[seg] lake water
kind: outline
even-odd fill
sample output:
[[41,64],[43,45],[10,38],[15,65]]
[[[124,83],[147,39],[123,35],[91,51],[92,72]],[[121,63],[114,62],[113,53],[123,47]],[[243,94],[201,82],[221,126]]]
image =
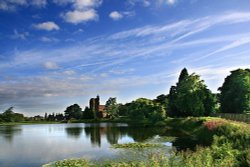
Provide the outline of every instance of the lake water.
[[0,167],[38,167],[44,164],[54,161],[69,158],[85,158],[95,160],[116,158],[119,156],[124,155],[120,149],[112,149],[110,145],[119,143],[138,142],[152,141],[155,139],[166,137],[177,137],[174,142],[161,141],[166,146],[165,150],[169,150],[175,147],[178,149],[189,147],[193,147],[195,143],[184,135],[177,132],[171,131],[164,128],[156,128],[132,126],[128,126],[127,124],[115,123],[94,123],[88,124],[80,123],[78,124],[49,124],[29,125],[7,126],[0,126]]

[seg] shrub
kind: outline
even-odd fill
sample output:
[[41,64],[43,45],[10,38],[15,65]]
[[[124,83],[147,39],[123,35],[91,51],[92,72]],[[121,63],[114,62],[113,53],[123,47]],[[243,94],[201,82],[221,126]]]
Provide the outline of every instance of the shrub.
[[159,121],[154,124],[156,126],[166,126],[166,123],[163,121]]

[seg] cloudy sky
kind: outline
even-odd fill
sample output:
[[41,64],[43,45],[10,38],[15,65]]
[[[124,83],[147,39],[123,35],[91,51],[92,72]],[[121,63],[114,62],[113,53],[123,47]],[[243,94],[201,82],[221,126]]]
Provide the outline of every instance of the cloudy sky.
[[250,0],[244,0],[121,0],[0,0],[0,112],[11,106],[15,106],[15,112],[21,112],[27,115],[33,115],[54,112],[63,112],[67,106],[77,102],[83,109],[88,103],[88,99],[99,94],[103,103],[110,97],[117,97],[118,102],[128,102],[139,97],[153,98],[160,94],[167,94],[171,85],[175,84],[179,73],[182,68],[187,67],[190,73],[195,72],[200,75],[210,89],[214,92],[221,86],[224,79],[233,69],[250,67]]

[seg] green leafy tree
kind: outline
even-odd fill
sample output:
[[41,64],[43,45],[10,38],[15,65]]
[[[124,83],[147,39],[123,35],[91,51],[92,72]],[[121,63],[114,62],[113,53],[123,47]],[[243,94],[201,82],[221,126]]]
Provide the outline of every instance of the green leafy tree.
[[2,115],[2,117],[5,123],[6,122],[14,122],[14,114],[13,109],[15,108],[11,107],[6,110],[5,111]]
[[114,118],[114,117],[118,117],[118,115],[119,109],[118,111],[119,105],[117,103],[116,98],[114,98],[110,97],[106,102],[105,107],[106,105],[106,111],[110,116]]
[[94,115],[93,111],[90,111],[92,110],[88,107],[85,107],[83,114],[83,119],[94,119]]
[[14,113],[13,118],[15,123],[16,122],[21,122],[25,120],[25,118],[23,114],[19,113]]
[[82,111],[81,107],[77,104],[73,104],[73,105],[67,107],[65,111],[64,111],[66,119],[69,120],[73,118],[74,119],[81,119],[82,117],[83,112]]
[[15,108],[11,107],[9,108],[2,114],[1,118],[3,122],[19,122],[24,121],[24,115],[19,113],[14,113],[13,110]]
[[231,74],[225,78],[225,80],[223,84],[219,89],[221,93],[220,98],[221,107],[221,111],[224,113],[245,113],[250,111],[250,69],[236,69],[238,70],[231,71]]
[[127,104],[122,105],[124,104],[119,104],[118,111],[118,115],[121,116],[128,116],[129,110],[128,109],[129,103],[125,103]]
[[136,100],[131,102],[128,106],[129,116],[131,119],[140,120],[147,119],[151,120],[153,116],[157,115],[163,118],[165,117],[165,112],[164,108],[160,105],[149,99],[144,98],[140,98]]
[[181,72],[178,82],[176,85],[171,87],[169,95],[169,115],[172,116],[203,116],[210,115],[214,110],[215,102],[215,98],[209,89],[207,89],[206,85],[205,85],[203,80],[200,80],[200,76],[197,75],[193,73],[194,74],[189,75],[186,69],[184,68]]
[[169,97],[170,96],[162,94],[158,96],[157,95],[156,99],[153,100],[156,104],[162,106],[165,111],[169,110],[167,109],[168,105]]

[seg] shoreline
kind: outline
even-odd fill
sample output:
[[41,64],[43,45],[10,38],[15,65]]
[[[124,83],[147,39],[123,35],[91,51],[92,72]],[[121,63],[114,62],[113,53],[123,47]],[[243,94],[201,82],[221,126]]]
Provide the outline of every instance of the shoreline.
[[[76,158],[70,159],[60,160],[43,165],[43,167],[58,167],[63,164],[67,167],[68,166],[72,166],[72,164],[79,164],[85,166],[89,166],[96,167],[105,166],[116,167],[121,165],[125,167],[136,166],[145,167],[155,163],[155,167],[161,167],[162,163],[167,167],[172,167],[171,163],[181,166],[186,166],[189,164],[197,164],[197,167],[202,167],[207,165],[222,166],[229,164],[226,166],[245,165],[250,165],[250,125],[245,123],[241,122],[232,121],[214,117],[190,117],[188,118],[171,118],[165,120],[166,126],[159,128],[169,128],[178,130],[182,130],[192,137],[197,139],[197,148],[193,151],[188,150],[179,152],[176,152],[170,157],[163,156],[156,153],[152,155],[143,161],[139,160],[138,161],[124,162],[118,162],[110,160],[108,163],[105,162],[101,165],[83,158],[80,159]],[[242,136],[236,143],[234,138],[238,138],[239,135]],[[203,147],[201,143],[206,143]]]

